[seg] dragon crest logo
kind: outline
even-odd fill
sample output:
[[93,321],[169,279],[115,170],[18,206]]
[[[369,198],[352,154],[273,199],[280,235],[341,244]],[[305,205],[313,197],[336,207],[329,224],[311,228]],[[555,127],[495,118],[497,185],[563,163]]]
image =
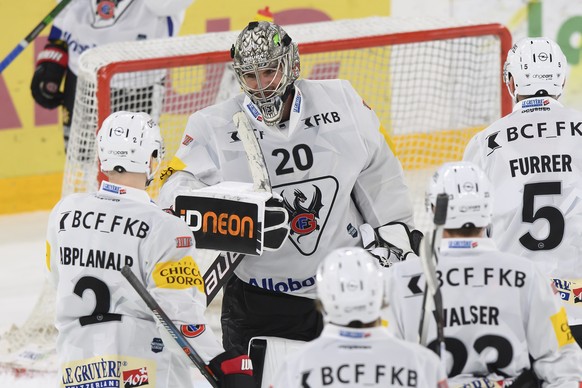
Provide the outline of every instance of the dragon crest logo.
[[290,229],[289,239],[300,253],[306,256],[313,254],[317,249],[319,243],[335,201],[339,186],[337,180],[331,176],[325,176],[325,177],[290,183],[276,187],[283,198],[283,204],[289,215]]

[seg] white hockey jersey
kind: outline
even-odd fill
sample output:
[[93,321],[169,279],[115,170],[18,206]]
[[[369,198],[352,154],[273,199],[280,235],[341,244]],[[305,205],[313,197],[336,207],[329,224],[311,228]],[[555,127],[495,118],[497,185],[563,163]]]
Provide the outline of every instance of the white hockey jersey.
[[417,344],[397,339],[383,327],[356,329],[327,324],[320,337],[302,346],[288,357],[282,365],[271,388],[326,387],[404,387],[447,388],[446,377],[439,359],[433,352]]
[[55,19],[49,35],[50,40],[59,39],[68,42],[69,68],[71,72],[77,76],[79,56],[87,49],[113,42],[131,41],[171,37],[177,35],[184,19],[185,10],[194,0],[120,0],[116,7],[110,7],[111,2],[104,2],[97,6],[97,0],[73,0]]
[[57,349],[59,359],[60,387],[116,386],[135,387],[147,384],[153,387],[172,387],[191,386],[192,365],[183,355],[170,351],[178,346],[162,337],[151,312],[119,271],[128,264],[136,276],[142,280],[151,294],[207,362],[224,350],[209,327],[205,325],[204,312],[206,304],[202,278],[196,263],[196,250],[191,231],[181,220],[164,212],[152,202],[145,191],[103,182],[99,191],[91,194],[73,194],[62,199],[51,212],[47,232],[47,265],[50,278],[56,286],[56,326],[58,330]]
[[511,114],[497,121],[474,137],[465,150],[464,160],[473,162],[482,168],[491,181],[494,189],[493,223],[492,236],[502,251],[507,251],[532,259],[541,265],[544,273],[551,277],[559,291],[566,307],[571,324],[582,324],[582,210],[582,113],[564,107],[557,101],[548,97],[526,99],[516,104]]
[[[449,384],[468,383],[476,377],[486,377],[491,381],[502,380],[506,377],[514,377],[531,368],[529,354],[535,360],[533,368],[537,376],[546,382],[545,387],[578,387],[582,377],[582,351],[573,338],[568,325],[566,313],[546,277],[532,261],[515,255],[498,251],[493,240],[486,238],[471,239],[442,239],[441,244],[437,272],[442,294],[444,314],[444,331],[447,349],[450,357],[446,357]],[[417,341],[425,280],[419,258],[414,255],[404,262],[398,263],[388,270],[388,314],[389,328],[398,337],[410,341]],[[429,348],[436,340],[436,322],[431,318],[427,339]]]
[[381,126],[377,117],[347,81],[339,80],[316,81],[297,80],[289,121],[272,128],[265,125],[257,107],[243,94],[197,112],[190,117],[180,147],[170,165],[161,175],[168,180],[161,189],[159,201],[162,207],[171,207],[176,193],[185,188],[196,188],[224,181],[252,182],[245,152],[232,119],[233,114],[242,110],[247,114],[261,146],[269,172],[273,190],[282,196],[289,215],[291,234],[282,248],[275,252],[265,252],[259,257],[246,257],[236,269],[236,275],[249,284],[270,290],[315,298],[314,286],[316,269],[321,260],[334,248],[361,245],[358,226],[364,222],[376,227],[396,220],[412,225],[412,207],[408,189],[404,182],[402,168],[379,130]]

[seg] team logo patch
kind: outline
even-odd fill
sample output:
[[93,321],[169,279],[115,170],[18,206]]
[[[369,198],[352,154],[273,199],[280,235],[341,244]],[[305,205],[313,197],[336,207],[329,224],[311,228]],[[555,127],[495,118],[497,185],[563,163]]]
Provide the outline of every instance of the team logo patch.
[[185,248],[190,247],[193,245],[193,241],[192,236],[181,236],[176,238],[176,247],[179,248]]
[[115,1],[102,0],[98,2],[97,7],[97,13],[100,18],[106,20],[110,19],[114,17],[115,5]]
[[153,273],[153,278],[157,287],[175,289],[186,289],[196,287],[200,292],[204,293],[204,283],[198,266],[191,256],[187,256],[176,262],[164,262],[156,264]]
[[163,351],[164,346],[163,342],[161,338],[155,337],[154,339],[153,337],[151,344],[151,348],[152,352],[157,353],[161,353],[159,352]]
[[149,379],[147,369],[146,367],[142,367],[142,368],[125,371],[123,371],[123,375],[124,387],[126,388],[139,387],[149,385]]
[[195,325],[191,324],[189,325],[181,325],[180,328],[181,333],[187,338],[193,338],[197,337],[202,334],[205,330],[205,325]]
[[189,135],[185,135],[182,144],[186,146],[190,144],[194,139],[190,136]]
[[283,198],[284,206],[289,215],[290,225],[290,234],[289,238],[296,248],[304,255],[312,255],[316,250],[328,219],[328,217],[332,210],[334,202],[338,192],[339,184],[335,178],[331,176],[327,176],[321,178],[313,179],[300,182],[296,182],[285,185],[274,187]]

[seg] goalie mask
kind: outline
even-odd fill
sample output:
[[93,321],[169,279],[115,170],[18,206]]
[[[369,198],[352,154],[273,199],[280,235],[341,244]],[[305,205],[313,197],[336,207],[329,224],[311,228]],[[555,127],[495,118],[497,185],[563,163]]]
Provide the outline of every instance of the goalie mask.
[[316,282],[318,298],[321,302],[325,320],[339,325],[347,325],[351,322],[358,321],[365,323],[373,322],[380,317],[380,312],[385,302],[385,287],[384,278],[377,261],[364,248],[354,247],[337,249],[328,254],[319,266],[316,275]]
[[244,91],[259,109],[264,123],[271,126],[279,123],[283,114],[283,106],[285,101],[293,91],[293,83],[298,78],[300,65],[297,46],[280,26],[266,21],[260,21],[250,23],[239,35],[231,50],[231,55],[235,72],[239,83]]
[[[98,134],[98,153],[101,165],[101,171],[123,171],[147,174],[148,184],[153,178],[164,156],[164,147],[160,129],[149,114],[141,112],[137,113],[121,111],[112,114],[104,120],[103,124]],[[150,164],[154,156],[154,166]]]
[[[567,67],[567,61],[560,47],[554,42],[546,38],[523,38],[513,45],[509,51],[504,66],[504,80],[513,99],[517,102],[517,96],[532,96],[537,95],[542,96],[546,95],[559,97],[562,93],[566,75]],[[515,89],[513,94],[510,89],[511,78],[513,78]]]
[[432,215],[438,193],[447,193],[449,198],[446,220],[443,228],[450,229],[459,229],[465,227],[486,227],[491,223],[492,213],[492,200],[489,181],[481,169],[472,163],[468,162],[452,162],[444,164],[438,169],[430,180],[425,202],[427,211]]

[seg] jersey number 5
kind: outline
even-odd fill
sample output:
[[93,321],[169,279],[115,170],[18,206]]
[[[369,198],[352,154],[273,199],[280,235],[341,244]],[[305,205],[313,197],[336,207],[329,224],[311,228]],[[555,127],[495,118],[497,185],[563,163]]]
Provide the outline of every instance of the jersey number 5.
[[523,197],[522,220],[525,223],[533,223],[539,219],[547,219],[549,232],[545,239],[539,240],[533,237],[529,232],[520,237],[519,241],[526,249],[534,251],[541,250],[549,250],[558,246],[561,242],[563,238],[565,225],[565,221],[563,216],[559,209],[551,206],[546,206],[539,208],[534,214],[534,202],[535,196],[542,195],[561,195],[561,182],[541,182],[537,183],[532,183],[524,185]]
[[94,292],[96,301],[95,309],[91,315],[80,317],[79,321],[82,326],[112,321],[121,321],[121,315],[119,314],[109,313],[110,306],[111,302],[109,289],[106,283],[94,277],[88,276],[83,276],[76,284],[74,290],[75,294],[82,298],[85,291],[89,289]]

